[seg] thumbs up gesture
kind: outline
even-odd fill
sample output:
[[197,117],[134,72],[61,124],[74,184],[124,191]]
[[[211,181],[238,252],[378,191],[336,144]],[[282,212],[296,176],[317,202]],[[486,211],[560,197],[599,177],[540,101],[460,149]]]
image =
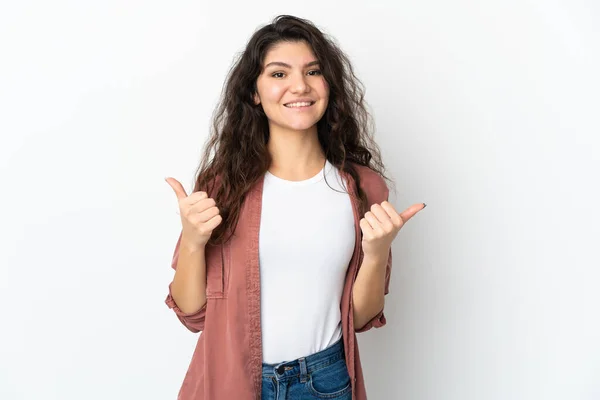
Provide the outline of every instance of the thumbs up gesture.
[[373,204],[370,211],[366,212],[364,217],[360,221],[360,227],[363,234],[362,243],[363,252],[365,258],[380,259],[386,259],[392,242],[404,224],[418,212],[427,206],[423,203],[415,204],[399,214],[389,202],[384,201],[380,204]]
[[208,197],[207,193],[201,191],[195,192],[188,196],[180,182],[173,178],[164,178],[174,191],[177,197],[179,206],[182,225],[182,242],[186,242],[190,246],[194,246],[199,248],[204,247],[209,240],[213,230],[221,223],[222,218],[214,200]]

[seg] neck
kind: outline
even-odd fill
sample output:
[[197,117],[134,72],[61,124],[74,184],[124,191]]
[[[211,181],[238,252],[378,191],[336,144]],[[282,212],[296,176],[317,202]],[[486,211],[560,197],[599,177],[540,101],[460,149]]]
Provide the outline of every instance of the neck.
[[284,179],[297,181],[307,179],[316,175],[323,167],[325,163],[325,156],[318,140],[316,125],[306,130],[298,131],[294,131],[278,129],[271,129],[269,140],[267,146],[272,158],[272,162],[269,171],[273,174]]

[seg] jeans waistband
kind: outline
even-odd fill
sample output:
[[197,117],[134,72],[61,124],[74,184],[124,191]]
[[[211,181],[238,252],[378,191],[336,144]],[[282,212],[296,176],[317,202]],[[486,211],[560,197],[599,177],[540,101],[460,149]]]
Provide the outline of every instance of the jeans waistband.
[[303,376],[325,367],[341,359],[345,359],[343,339],[339,339],[336,343],[321,351],[308,356],[299,358],[295,360],[271,364],[263,363],[262,366],[263,377],[273,377],[278,380],[282,380],[295,377],[299,375]]

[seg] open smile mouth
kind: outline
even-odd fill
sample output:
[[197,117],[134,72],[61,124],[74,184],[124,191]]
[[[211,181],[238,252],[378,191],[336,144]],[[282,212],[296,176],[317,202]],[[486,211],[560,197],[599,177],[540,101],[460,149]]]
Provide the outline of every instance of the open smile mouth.
[[315,102],[300,102],[296,103],[292,103],[284,104],[285,107],[295,109],[305,109],[315,104]]

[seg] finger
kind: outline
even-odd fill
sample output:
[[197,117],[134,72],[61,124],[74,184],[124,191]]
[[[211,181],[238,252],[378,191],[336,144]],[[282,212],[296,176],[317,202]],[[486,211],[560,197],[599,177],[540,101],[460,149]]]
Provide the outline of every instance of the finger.
[[203,223],[208,221],[215,216],[220,214],[220,210],[216,207],[213,206],[198,213],[198,220]]
[[375,216],[378,220],[383,228],[387,230],[391,230],[394,226],[393,222],[389,213],[382,205],[376,203],[371,206],[371,211]]
[[369,211],[369,212],[365,213],[365,218],[368,222],[369,224],[372,228],[373,232],[379,235],[385,233],[383,228],[380,222],[377,218],[373,213]]
[[202,200],[207,199],[208,197],[207,193],[202,191],[197,191],[199,192],[194,192],[188,196],[187,201],[186,199],[187,204],[188,204],[192,206],[196,204]]
[[201,213],[211,208],[216,206],[215,200],[211,198],[205,198],[207,199],[203,199],[199,200],[195,203],[188,207],[190,215],[191,214]]
[[387,201],[381,202],[381,206],[387,213],[394,226],[398,227],[402,226],[404,222],[400,215],[399,215],[395,209],[392,204]]
[[369,223],[365,218],[362,218],[359,222],[360,227],[362,232],[363,232],[363,237],[365,237],[369,238],[373,236],[373,229]]
[[186,198],[187,198],[187,194],[183,186],[182,186],[180,182],[173,178],[169,177],[164,179],[174,191],[178,199],[178,200],[182,200]]
[[206,222],[206,228],[212,230],[214,230],[222,221],[222,216],[220,215],[216,215],[210,219]]
[[411,218],[418,212],[425,208],[425,204],[423,203],[418,203],[411,206],[401,213],[400,216],[404,222],[408,221]]

